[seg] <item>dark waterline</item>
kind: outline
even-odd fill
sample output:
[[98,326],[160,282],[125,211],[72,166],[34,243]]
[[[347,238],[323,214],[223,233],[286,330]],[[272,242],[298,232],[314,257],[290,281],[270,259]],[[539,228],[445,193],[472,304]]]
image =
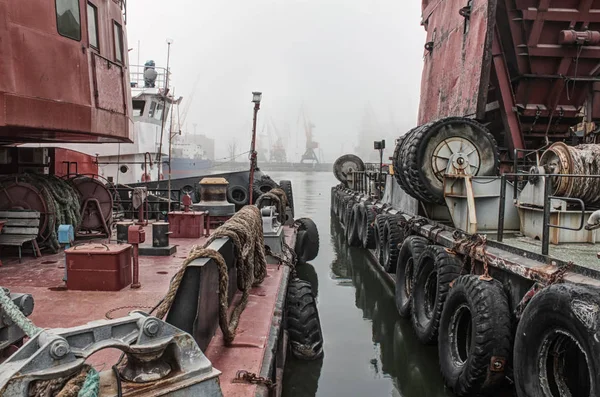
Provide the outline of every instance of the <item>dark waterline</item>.
[[324,358],[315,362],[298,361],[289,356],[284,376],[284,397],[338,396],[367,396],[440,397],[453,395],[444,386],[439,373],[436,347],[423,347],[414,335],[409,321],[398,318],[393,298],[393,289],[371,266],[369,257],[362,249],[350,248],[343,242],[341,227],[335,218],[330,217],[330,188],[338,183],[331,173],[283,173],[269,172],[270,176],[277,181],[284,179],[292,180],[295,200],[296,217],[311,217],[318,226],[320,235],[320,251],[318,256],[311,264],[299,268],[299,276],[311,282],[316,293],[324,337]]

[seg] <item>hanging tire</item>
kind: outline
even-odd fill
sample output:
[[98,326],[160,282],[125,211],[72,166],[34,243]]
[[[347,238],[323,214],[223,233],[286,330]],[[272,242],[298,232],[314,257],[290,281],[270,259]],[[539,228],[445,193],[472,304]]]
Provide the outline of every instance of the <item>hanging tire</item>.
[[255,202],[262,194],[266,193],[275,188],[279,187],[277,183],[267,175],[264,175],[258,178],[253,181],[253,201]]
[[383,230],[385,223],[390,215],[386,213],[383,213],[376,216],[375,221],[375,239],[376,243],[375,250],[375,255],[379,264],[382,265],[383,263],[383,253],[384,247],[383,234]]
[[568,284],[556,284],[544,289],[533,297],[524,311],[516,331],[514,351],[514,378],[518,397],[535,396],[545,397],[572,396],[584,397],[600,395],[600,351],[598,314],[600,310],[600,292],[594,288]]
[[395,298],[396,305],[400,317],[406,318],[410,316],[411,310],[411,301],[414,278],[414,273],[420,256],[429,243],[426,238],[419,236],[408,236],[404,241],[399,252],[396,269]]
[[371,205],[365,205],[365,212],[363,218],[363,227],[362,244],[363,248],[368,249],[374,249],[376,245],[375,234],[375,219],[377,215],[377,211],[375,206]]
[[511,338],[511,315],[508,299],[501,283],[495,280],[485,282],[475,275],[464,275],[456,279],[446,298],[440,321],[438,347],[441,372],[447,386],[458,396],[465,396],[487,394],[497,388],[505,379],[505,366],[511,354],[512,343]]
[[287,326],[292,352],[296,358],[304,360],[314,360],[323,357],[323,339],[320,321],[315,300],[310,283],[296,278],[291,280],[288,286],[286,301],[287,317]]
[[382,264],[387,273],[394,273],[396,270],[397,261],[399,250],[399,246],[402,242],[404,238],[403,233],[398,224],[398,220],[397,216],[389,216],[383,226],[383,231],[382,242],[383,240]]
[[361,171],[365,171],[365,166],[362,160],[358,156],[350,154],[348,154],[340,157],[336,160],[333,166],[334,175],[342,183],[347,186],[347,176],[352,172]]
[[456,256],[450,253],[442,246],[430,245],[420,255],[414,278],[411,303],[412,311],[411,321],[416,334],[422,344],[436,344],[440,318],[446,297],[450,288],[450,283],[460,275],[462,268],[462,263]]
[[319,251],[319,235],[317,227],[311,219],[307,218],[300,218],[294,222],[298,226],[298,230],[295,247],[295,251],[299,263],[306,263],[315,259]]
[[239,207],[243,206],[248,204],[249,194],[248,196],[248,191],[244,186],[235,185],[228,187],[227,192],[227,198],[229,202],[234,204]]
[[288,180],[281,180],[279,183],[279,187],[285,192],[288,204],[289,209],[290,208],[292,215],[292,217],[295,216],[294,199],[293,197],[292,182]]
[[364,225],[365,221],[364,222],[365,214],[366,211],[365,206],[366,204],[363,202],[359,202],[358,204],[356,216],[356,221],[355,219],[356,224],[358,239],[358,246],[362,247],[362,242],[365,231]]
[[405,174],[403,167],[402,159],[401,154],[403,149],[403,145],[406,140],[406,137],[410,135],[411,131],[399,137],[392,157],[394,172],[394,176],[399,186],[405,191],[407,191],[407,184]]
[[349,225],[350,219],[352,215],[353,211],[353,207],[355,203],[353,199],[349,199],[346,203],[346,204],[343,215],[343,222],[342,222],[346,228],[347,229]]
[[421,201],[441,204],[445,204],[443,193],[443,176],[448,164],[456,154],[461,153],[470,174],[482,176],[498,175],[499,161],[498,148],[494,139],[485,126],[471,119],[459,117],[449,117],[417,127],[408,132],[401,145],[395,153],[395,161],[398,165],[399,175],[407,193]]
[[358,233],[359,233],[359,227],[358,222],[359,213],[358,215],[359,209],[358,210],[359,204],[354,204],[351,209],[351,213],[349,215],[348,226],[347,224],[346,232],[347,244],[352,247],[358,247],[361,243]]

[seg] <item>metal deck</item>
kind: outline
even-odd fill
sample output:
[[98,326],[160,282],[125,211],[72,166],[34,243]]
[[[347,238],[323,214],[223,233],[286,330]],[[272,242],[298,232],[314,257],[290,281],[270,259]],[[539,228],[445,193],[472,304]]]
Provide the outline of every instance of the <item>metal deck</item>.
[[[129,287],[117,292],[68,291],[62,288],[65,258],[64,253],[45,255],[41,258],[25,257],[22,264],[16,258],[4,258],[0,271],[0,284],[14,292],[30,293],[34,296],[35,308],[30,318],[37,326],[48,328],[70,327],[105,318],[107,314],[114,319],[134,310],[149,311],[166,293],[172,276],[175,274],[193,246],[204,243],[207,238],[193,239],[173,239],[169,242],[178,246],[177,254],[167,257],[154,257],[140,256],[140,280],[142,287],[136,290]],[[289,269],[272,261],[267,266],[268,275],[261,285],[252,289],[247,307],[241,317],[233,347],[224,347],[220,328],[204,352],[215,367],[221,371],[220,384],[225,396],[255,396],[257,385],[231,382],[239,369],[265,376],[265,368],[274,360],[273,341],[278,336],[282,318],[281,307],[281,292],[286,286]],[[119,358],[120,350],[106,350],[93,355],[88,362],[100,370],[107,370]],[[295,237],[292,228],[285,228],[285,234],[288,244],[292,244]],[[238,291],[234,299],[238,299],[242,294]],[[151,226],[145,231],[151,234]]]

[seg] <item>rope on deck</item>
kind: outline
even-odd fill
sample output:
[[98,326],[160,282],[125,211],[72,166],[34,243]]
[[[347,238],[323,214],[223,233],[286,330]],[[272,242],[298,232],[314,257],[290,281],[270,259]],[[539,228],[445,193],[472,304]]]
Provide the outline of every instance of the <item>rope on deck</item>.
[[4,288],[0,287],[0,306],[6,315],[12,320],[14,324],[18,326],[27,336],[31,338],[37,334],[42,331],[42,329],[34,325],[33,322],[26,317],[19,308],[10,298]]
[[[265,278],[267,273],[263,231],[260,210],[255,206],[248,205],[244,207],[225,223],[217,229],[202,247],[194,246],[171,282],[168,292],[158,308],[157,317],[163,319],[171,307],[188,265],[193,261],[200,258],[212,258],[216,263],[219,270],[219,324],[224,336],[225,344],[229,346],[235,337],[240,317],[247,304],[251,287],[260,284]],[[242,298],[235,306],[230,318],[227,318],[229,281],[228,267],[222,255],[217,251],[208,247],[216,238],[229,237],[234,243],[238,284],[238,288],[242,291]]]

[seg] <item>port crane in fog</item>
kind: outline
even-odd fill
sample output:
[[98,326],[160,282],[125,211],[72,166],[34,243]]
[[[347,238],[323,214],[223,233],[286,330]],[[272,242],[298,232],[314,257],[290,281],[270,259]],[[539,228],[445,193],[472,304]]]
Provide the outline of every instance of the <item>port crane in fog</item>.
[[319,164],[319,159],[315,151],[319,146],[318,142],[313,140],[313,128],[315,128],[315,125],[307,119],[307,118],[303,111],[304,128],[306,139],[306,144],[305,151],[301,159],[301,163],[304,163],[306,161],[312,161]]

